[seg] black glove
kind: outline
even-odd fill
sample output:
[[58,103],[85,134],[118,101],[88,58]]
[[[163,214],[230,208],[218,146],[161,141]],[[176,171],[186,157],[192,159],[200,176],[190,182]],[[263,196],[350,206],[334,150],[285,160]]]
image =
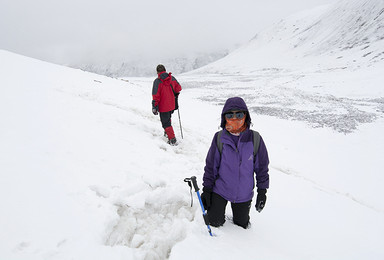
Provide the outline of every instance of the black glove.
[[155,100],[153,100],[152,103],[152,112],[154,115],[158,115],[158,106],[155,106]]
[[178,110],[179,106],[178,101],[178,97],[180,93],[176,93],[174,94],[175,96],[175,109],[173,110]]
[[262,211],[266,203],[266,198],[267,200],[266,194],[267,190],[265,189],[257,189],[257,195],[256,204],[255,206],[257,211],[260,212]]
[[157,107],[153,107],[152,109],[152,113],[155,115],[158,115],[158,111]]
[[204,187],[203,188],[203,193],[201,195],[202,202],[205,209],[208,210],[210,208],[211,204],[211,199],[212,189]]

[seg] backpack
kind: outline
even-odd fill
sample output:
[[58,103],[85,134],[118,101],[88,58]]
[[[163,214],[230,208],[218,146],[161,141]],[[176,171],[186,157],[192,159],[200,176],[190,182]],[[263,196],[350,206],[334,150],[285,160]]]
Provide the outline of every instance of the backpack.
[[[254,147],[253,152],[253,157],[255,157],[258,151],[259,146],[260,142],[260,135],[257,131],[251,130],[253,134],[253,143]],[[217,135],[217,145],[220,155],[222,154],[223,144],[221,141],[221,136],[223,132],[223,130],[220,130]]]
[[[179,106],[178,101],[178,93],[175,92],[172,84],[172,78],[173,78],[170,72],[169,74],[168,72],[169,76],[170,78],[171,76],[170,86],[172,91],[174,95],[175,101],[175,109],[173,110],[178,110]],[[163,84],[164,82],[163,80],[159,78],[159,79]]]

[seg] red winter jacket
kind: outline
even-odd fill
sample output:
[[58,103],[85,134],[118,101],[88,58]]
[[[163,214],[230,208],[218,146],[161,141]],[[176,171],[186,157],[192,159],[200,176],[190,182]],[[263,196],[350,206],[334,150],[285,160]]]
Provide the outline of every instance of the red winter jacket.
[[158,112],[167,112],[171,111],[175,109],[175,97],[173,92],[171,86],[172,85],[174,92],[178,94],[182,89],[180,85],[176,79],[170,73],[164,72],[158,73],[158,77],[154,80],[152,92],[153,99],[152,104],[154,107],[158,107]]

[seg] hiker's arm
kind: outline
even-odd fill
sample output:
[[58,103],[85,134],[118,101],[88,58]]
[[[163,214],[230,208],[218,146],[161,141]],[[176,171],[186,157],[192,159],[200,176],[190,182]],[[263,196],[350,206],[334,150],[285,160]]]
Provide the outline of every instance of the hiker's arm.
[[269,175],[268,170],[269,172],[268,164],[269,166],[269,161],[267,149],[264,142],[262,138],[260,136],[260,143],[258,151],[256,155],[255,161],[254,168],[256,175],[257,187],[261,189],[268,189],[269,187]]
[[209,150],[206,159],[206,165],[204,168],[203,185],[204,187],[212,189],[214,185],[215,180],[215,176],[217,175],[219,165],[220,157],[216,142],[217,137],[217,133],[216,132],[213,139]]
[[153,84],[152,93],[153,99],[152,103],[153,107],[158,107],[158,105],[160,101],[159,85],[160,81],[157,79],[155,79]]
[[178,81],[172,76],[172,84],[174,87],[175,94],[176,93],[181,93],[179,92],[183,89],[182,88]]

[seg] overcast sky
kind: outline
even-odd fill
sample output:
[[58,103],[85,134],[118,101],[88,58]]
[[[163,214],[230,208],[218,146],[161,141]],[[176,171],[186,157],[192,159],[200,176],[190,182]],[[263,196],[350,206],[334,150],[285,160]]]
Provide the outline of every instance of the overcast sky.
[[246,43],[258,32],[285,17],[302,10],[337,1],[338,0],[237,0],[192,0],[188,1],[180,0],[163,1],[147,0],[59,0],[0,0],[0,49],[4,49],[32,57],[58,63],[69,63],[75,61],[106,61],[120,59],[127,57],[157,57],[176,56],[196,52],[206,52],[225,49],[231,49],[237,45]]

